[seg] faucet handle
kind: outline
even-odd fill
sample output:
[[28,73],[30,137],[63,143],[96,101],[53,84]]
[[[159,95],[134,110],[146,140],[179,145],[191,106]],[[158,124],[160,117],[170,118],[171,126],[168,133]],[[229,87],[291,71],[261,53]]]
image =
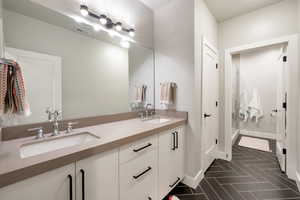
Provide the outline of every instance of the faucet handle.
[[67,124],[67,128],[66,133],[71,133],[73,130],[73,125],[80,124],[77,122],[68,122]]
[[41,139],[45,137],[43,130],[43,127],[35,127],[37,128],[32,128],[27,130],[27,131],[32,132],[37,131],[37,135],[35,139]]

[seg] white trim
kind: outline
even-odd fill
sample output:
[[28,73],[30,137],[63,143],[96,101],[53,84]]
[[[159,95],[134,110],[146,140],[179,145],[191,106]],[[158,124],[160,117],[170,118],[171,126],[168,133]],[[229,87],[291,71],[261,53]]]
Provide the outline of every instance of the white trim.
[[232,136],[232,144],[235,144],[236,140],[237,140],[240,133],[240,130],[236,130]]
[[240,134],[243,135],[251,136],[256,137],[264,138],[269,139],[276,139],[276,133],[262,132],[256,131],[240,130]]
[[300,190],[300,176],[299,172],[296,172],[296,181],[299,192]]
[[186,185],[192,188],[196,189],[198,185],[199,185],[201,181],[204,177],[204,174],[202,170],[200,170],[195,177],[193,177],[186,175],[182,182]]
[[232,115],[231,117],[232,109],[232,66],[232,55],[251,50],[258,48],[269,46],[277,44],[288,44],[287,48],[288,64],[288,88],[287,88],[289,97],[287,104],[288,104],[287,117],[289,120],[287,122],[287,137],[286,141],[287,151],[287,173],[288,177],[295,180],[296,179],[297,153],[297,146],[298,120],[298,111],[299,89],[298,85],[299,80],[298,73],[298,34],[287,36],[266,41],[263,41],[228,49],[225,50],[225,103],[224,101],[225,108],[224,112],[225,114],[224,118],[225,122],[225,151],[230,161],[232,157]]
[[217,151],[215,152],[216,156],[216,160],[217,159],[227,160],[226,153],[227,152],[221,151]]

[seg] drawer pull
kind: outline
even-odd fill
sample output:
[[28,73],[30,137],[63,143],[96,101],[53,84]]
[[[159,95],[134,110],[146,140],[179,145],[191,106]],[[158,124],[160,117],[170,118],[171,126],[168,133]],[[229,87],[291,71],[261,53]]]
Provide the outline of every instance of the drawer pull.
[[175,131],[176,139],[176,143],[175,148],[178,149],[178,145],[179,147],[178,142],[178,131]]
[[85,200],[85,172],[82,168],[80,171],[82,175],[82,189],[81,187],[82,191],[82,200]]
[[171,145],[173,145],[172,150],[175,151],[176,149],[176,134],[177,133],[173,132],[172,133],[173,144]]
[[180,180],[180,178],[178,176],[177,179],[172,185],[169,185],[170,188],[173,188]]
[[147,144],[147,145],[138,149],[135,149],[132,151],[137,152],[138,152],[151,146],[153,145],[150,143]]
[[73,200],[73,180],[72,175],[68,175],[69,181],[69,199],[72,200]]
[[151,170],[152,168],[149,166],[146,170],[139,174],[135,176],[133,176],[134,179],[138,179],[139,178]]

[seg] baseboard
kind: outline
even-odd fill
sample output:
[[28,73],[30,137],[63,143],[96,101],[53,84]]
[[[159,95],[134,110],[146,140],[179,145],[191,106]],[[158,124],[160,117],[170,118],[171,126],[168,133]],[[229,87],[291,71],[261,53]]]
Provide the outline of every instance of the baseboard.
[[263,132],[255,131],[241,130],[240,129],[239,134],[244,135],[252,136],[257,137],[269,139],[276,139],[276,134],[274,133]]
[[232,145],[234,145],[236,141],[237,140],[240,133],[240,130],[236,130],[232,136]]
[[296,181],[299,192],[300,190],[300,173],[296,172]]
[[203,171],[201,170],[200,170],[195,177],[193,177],[186,175],[182,182],[186,185],[192,188],[196,189],[198,185],[199,185],[201,181],[204,177]]

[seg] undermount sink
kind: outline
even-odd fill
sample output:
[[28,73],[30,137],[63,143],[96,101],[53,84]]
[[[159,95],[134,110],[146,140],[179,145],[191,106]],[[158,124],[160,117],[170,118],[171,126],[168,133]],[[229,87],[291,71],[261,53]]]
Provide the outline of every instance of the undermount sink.
[[165,118],[157,118],[159,119],[154,119],[146,121],[147,123],[156,124],[160,124],[165,123],[171,121],[171,119]]
[[64,148],[85,144],[99,139],[101,138],[97,136],[90,133],[84,132],[86,133],[81,133],[74,135],[68,135],[60,137],[48,139],[43,141],[34,142],[29,144],[25,144],[21,146],[20,150],[20,154],[21,158],[25,158],[57,150]]

